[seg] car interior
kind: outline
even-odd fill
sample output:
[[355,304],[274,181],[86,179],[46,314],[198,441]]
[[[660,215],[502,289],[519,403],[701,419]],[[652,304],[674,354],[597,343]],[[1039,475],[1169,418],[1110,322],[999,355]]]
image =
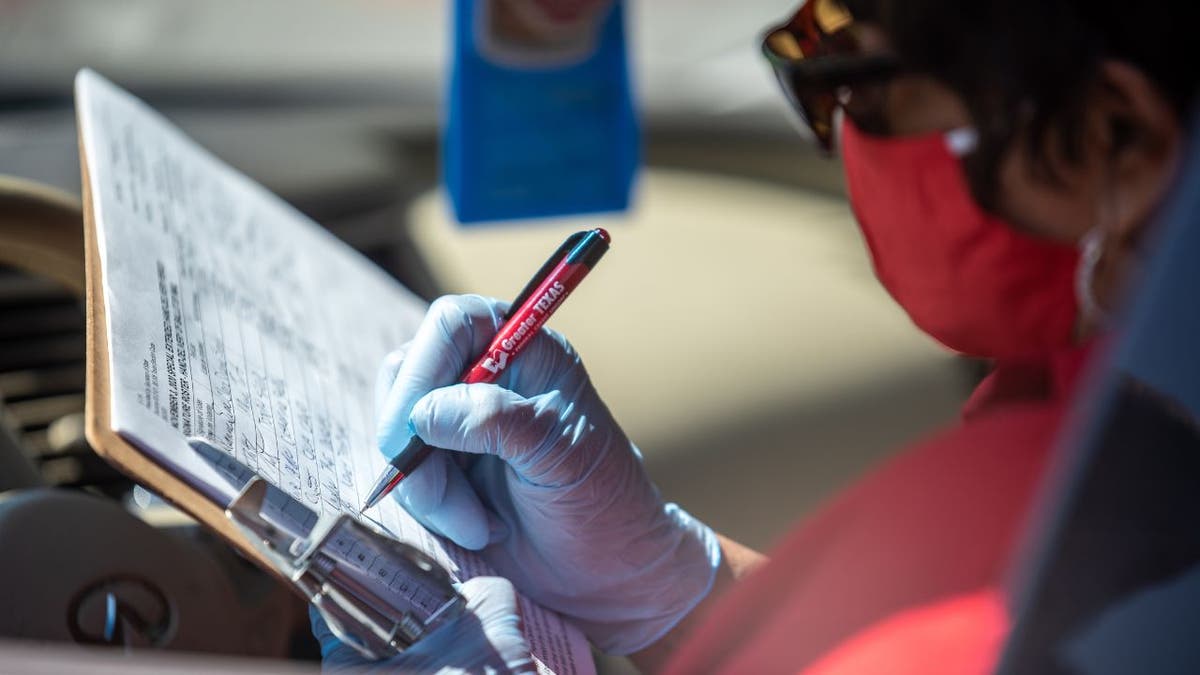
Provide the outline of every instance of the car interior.
[[[521,289],[526,272],[569,232],[599,225],[613,233],[605,264],[550,323],[576,345],[605,401],[638,447],[663,494],[729,536],[763,550],[824,499],[893,452],[950,420],[987,365],[950,354],[916,330],[875,280],[843,192],[838,160],[823,157],[797,136],[755,47],[760,28],[795,4],[786,0],[631,2],[631,46],[644,160],[628,212],[463,226],[455,221],[439,183],[439,133],[447,68],[449,4],[379,0],[208,0],[19,0],[0,3],[0,551],[0,636],[16,663],[56,663],[60,673],[99,667],[148,672],[201,655],[273,661],[229,662],[228,667],[288,672],[320,661],[304,602],[174,507],[103,461],[84,438],[85,327],[79,158],[71,82],[79,67],[90,67],[147,101],[210,151],[295,206],[426,300],[463,291],[507,299]],[[601,673],[633,672],[625,660],[597,655]],[[115,656],[131,649],[155,652],[136,664]]]

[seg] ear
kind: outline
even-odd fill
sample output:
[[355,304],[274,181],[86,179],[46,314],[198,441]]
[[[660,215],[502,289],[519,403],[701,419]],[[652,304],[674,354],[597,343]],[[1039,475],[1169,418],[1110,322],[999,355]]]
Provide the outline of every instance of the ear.
[[1182,136],[1181,126],[1175,108],[1143,71],[1125,62],[1110,60],[1102,63],[1086,112],[1089,148],[1086,158],[1104,172],[1098,176],[1101,191],[1096,222],[1105,224],[1110,238],[1136,241],[1169,189],[1176,171]]
[[1125,62],[1107,60],[1101,66],[1085,112],[1086,138],[1085,161],[1096,168],[1091,172],[1095,190],[1093,226],[1103,227],[1103,244],[1092,280],[1093,290],[1101,305],[1109,309],[1119,306],[1122,292],[1140,261],[1141,242],[1147,227],[1171,186],[1177,168],[1182,140],[1182,129],[1175,108],[1143,71]]

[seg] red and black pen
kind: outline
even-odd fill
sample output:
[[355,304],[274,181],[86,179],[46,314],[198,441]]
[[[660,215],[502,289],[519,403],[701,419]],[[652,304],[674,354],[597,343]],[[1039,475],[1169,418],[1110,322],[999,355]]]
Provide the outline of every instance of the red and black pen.
[[[488,348],[462,376],[461,382],[469,384],[494,382],[587,274],[608,249],[611,239],[605,230],[597,228],[572,234],[543,265],[514,301],[503,325]],[[378,503],[421,463],[434,449],[415,435],[404,448],[390,460],[387,467],[372,489],[360,511],[364,512]]]

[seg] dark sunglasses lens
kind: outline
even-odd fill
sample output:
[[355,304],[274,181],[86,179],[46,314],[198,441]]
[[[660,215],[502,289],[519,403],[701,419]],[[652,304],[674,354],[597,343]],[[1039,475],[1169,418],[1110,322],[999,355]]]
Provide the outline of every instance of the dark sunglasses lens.
[[802,86],[796,79],[795,65],[812,58],[853,48],[849,35],[845,30],[854,20],[839,0],[808,0],[788,23],[768,32],[763,41],[763,52],[772,65],[780,85],[793,109],[800,119],[802,130],[807,130],[822,149],[828,152],[832,147],[834,113],[836,109],[836,99],[833,92],[815,90],[810,86]]
[[832,94],[815,92],[808,88],[801,89],[795,79],[793,69],[786,64],[776,63],[773,68],[776,78],[785,97],[797,119],[800,132],[828,152],[832,147],[832,136],[833,114],[836,107],[836,102]]

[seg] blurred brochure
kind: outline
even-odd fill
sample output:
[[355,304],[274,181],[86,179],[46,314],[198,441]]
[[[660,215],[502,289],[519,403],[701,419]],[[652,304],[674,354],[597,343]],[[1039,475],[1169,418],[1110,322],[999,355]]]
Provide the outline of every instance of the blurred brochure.
[[458,220],[463,223],[620,211],[627,209],[640,157],[639,136],[628,69],[624,0],[454,0],[453,68],[443,133],[443,168],[445,185]]
[[[89,226],[89,425],[89,436],[105,456],[201,520],[264,566],[268,566],[224,520],[224,510],[255,475],[271,485],[262,515],[301,541],[318,516],[354,514],[385,462],[374,440],[373,389],[375,374],[386,353],[412,337],[426,309],[424,303],[368,260],[289,205],[194,143],[149,107],[90,70],[82,70],[76,78],[76,99]],[[541,672],[586,673],[595,671],[586,638],[557,615],[522,599],[523,625]],[[428,554],[457,580],[493,573],[478,556],[426,531],[391,499],[373,511],[388,533]],[[363,569],[376,575],[395,574],[364,558]]]

